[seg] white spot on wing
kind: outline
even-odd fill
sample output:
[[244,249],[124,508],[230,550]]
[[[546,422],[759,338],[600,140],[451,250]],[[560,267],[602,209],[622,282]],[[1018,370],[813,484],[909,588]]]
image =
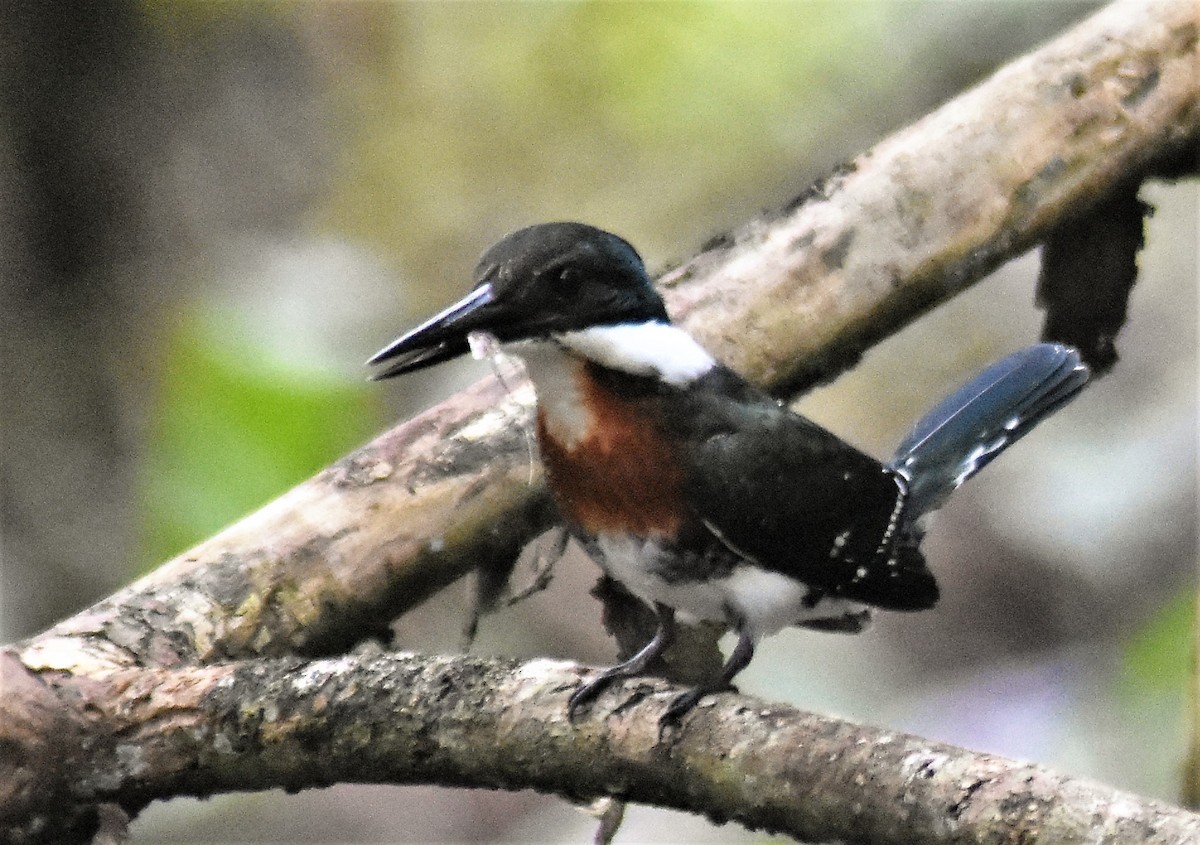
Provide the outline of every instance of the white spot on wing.
[[829,559],[836,559],[842,555],[842,552],[849,539],[851,532],[849,528],[836,535],[834,539],[829,554]]

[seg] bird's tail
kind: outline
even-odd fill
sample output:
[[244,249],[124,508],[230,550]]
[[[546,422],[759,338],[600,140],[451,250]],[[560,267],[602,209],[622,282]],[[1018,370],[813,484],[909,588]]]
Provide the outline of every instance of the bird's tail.
[[914,520],[940,506],[950,493],[1039,423],[1044,418],[1074,397],[1089,379],[1090,372],[1074,348],[1054,343],[1040,343],[1018,351],[990,366],[939,403],[919,421],[897,449],[890,465],[909,481],[908,514]]

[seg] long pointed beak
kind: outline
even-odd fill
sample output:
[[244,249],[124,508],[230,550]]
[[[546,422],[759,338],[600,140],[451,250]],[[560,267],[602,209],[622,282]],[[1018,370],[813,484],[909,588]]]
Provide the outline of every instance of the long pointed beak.
[[372,380],[381,380],[428,367],[469,352],[468,335],[473,330],[485,329],[494,317],[492,305],[494,297],[491,285],[484,283],[461,300],[392,342],[377,353],[367,363],[368,367],[391,361],[387,368],[372,375]]

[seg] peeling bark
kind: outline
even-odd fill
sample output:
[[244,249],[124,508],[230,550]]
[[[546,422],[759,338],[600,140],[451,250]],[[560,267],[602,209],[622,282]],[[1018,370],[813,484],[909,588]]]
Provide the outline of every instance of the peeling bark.
[[1137,275],[1136,256],[1144,244],[1144,222],[1153,209],[1138,199],[1138,185],[1127,185],[1119,188],[1080,217],[1072,218],[1056,228],[1044,243],[1037,298],[1047,314],[1041,337],[1075,346],[1094,373],[1101,374],[1110,370],[1117,360],[1115,337],[1126,320],[1128,304]]

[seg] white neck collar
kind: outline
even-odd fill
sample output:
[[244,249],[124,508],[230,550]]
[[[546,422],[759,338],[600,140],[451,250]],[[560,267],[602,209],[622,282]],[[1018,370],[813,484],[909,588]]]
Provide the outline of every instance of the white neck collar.
[[672,385],[680,386],[688,384],[706,373],[716,365],[715,359],[686,332],[665,322],[651,321],[594,327],[554,336],[556,340],[568,349],[602,366],[637,375],[653,375]]

